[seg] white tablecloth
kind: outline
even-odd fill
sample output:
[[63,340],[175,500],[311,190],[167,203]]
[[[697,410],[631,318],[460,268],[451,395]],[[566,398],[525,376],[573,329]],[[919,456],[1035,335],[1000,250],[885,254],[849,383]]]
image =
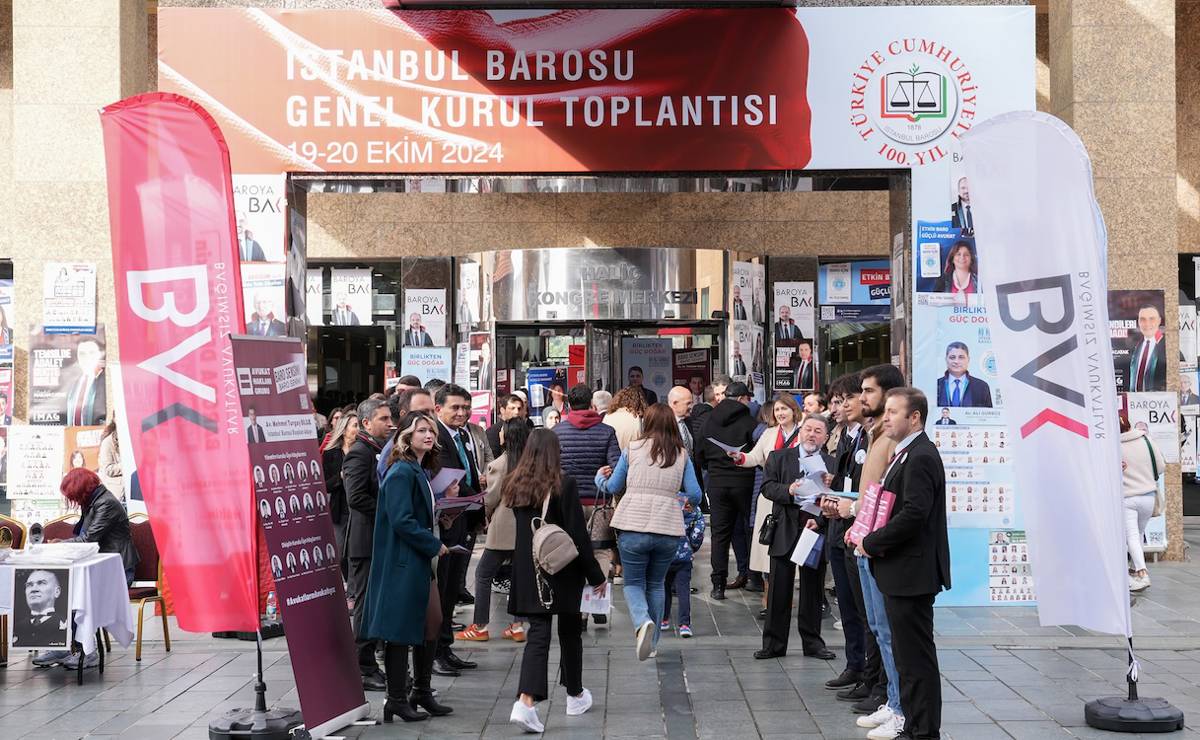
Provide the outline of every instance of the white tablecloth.
[[[81,645],[86,654],[96,650],[96,630],[107,629],[113,639],[127,647],[134,638],[133,620],[122,562],[119,554],[108,553],[93,556],[71,564],[69,607],[75,614],[75,638]],[[1,563],[0,568],[0,612],[12,614],[13,581],[15,567],[28,568],[26,564]],[[6,635],[0,635],[0,639],[7,639]]]

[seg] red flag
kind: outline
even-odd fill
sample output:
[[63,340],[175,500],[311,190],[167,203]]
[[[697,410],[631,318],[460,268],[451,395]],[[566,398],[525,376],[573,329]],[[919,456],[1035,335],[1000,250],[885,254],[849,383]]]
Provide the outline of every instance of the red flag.
[[100,112],[106,152],[122,382],[131,439],[139,478],[181,628],[190,631],[257,631],[259,624],[253,544],[256,527],[247,446],[227,334],[244,331],[228,148],[216,123],[197,103],[175,94],[151,93],[116,102]]

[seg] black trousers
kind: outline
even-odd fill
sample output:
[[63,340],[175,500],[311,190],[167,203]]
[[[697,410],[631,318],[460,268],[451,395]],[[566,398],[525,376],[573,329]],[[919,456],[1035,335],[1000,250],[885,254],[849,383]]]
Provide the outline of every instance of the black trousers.
[[557,631],[560,650],[560,682],[571,696],[578,696],[583,692],[582,677],[583,655],[582,634],[583,630],[581,614],[528,615],[529,626],[522,659],[518,693],[531,695],[535,701],[542,701],[548,698],[548,662],[550,647],[552,619],[557,618]]
[[[461,591],[461,586],[470,562],[470,555],[447,554],[439,558],[436,575],[440,602],[442,609],[442,622],[437,643],[438,653],[450,648],[454,640],[453,630],[451,626],[457,601]],[[450,526],[442,529],[440,535],[441,541],[448,547],[466,544],[468,529],[464,516],[459,516]]]
[[[847,669],[861,673],[864,669],[865,636],[866,628],[864,616],[859,612],[854,599],[844,556],[844,549],[831,547],[828,550],[830,568],[832,572],[845,641],[846,661]],[[858,573],[855,569],[854,580],[858,581]]]
[[[751,501],[751,484],[735,488],[711,486],[708,492],[711,509],[712,546],[711,553],[711,580],[714,585],[725,585],[728,576],[729,564],[729,548],[734,539],[734,533],[737,528],[745,529],[748,523]],[[744,541],[747,552],[746,557],[748,567],[748,536]]]
[[371,562],[371,558],[349,558],[347,591],[354,604],[351,614],[353,631],[355,635],[355,645],[359,667],[362,675],[371,675],[379,669],[375,656],[376,641],[362,638],[362,621]]
[[[786,556],[772,556],[769,582],[767,592],[767,615],[763,632],[763,648],[772,652],[785,653],[788,647],[793,595],[797,566]],[[821,618],[822,590],[825,578],[825,563],[823,558],[818,569],[799,567],[799,605],[797,611],[797,627],[805,654],[825,648],[825,644],[820,634]]]
[[835,551],[838,557],[842,557],[854,603],[862,624],[864,635],[864,665],[862,681],[872,688],[872,694],[881,696],[887,693],[887,678],[878,644],[866,621],[865,601],[857,566],[857,559],[851,547]]
[[900,702],[905,716],[905,731],[919,740],[935,740],[940,737],[940,726],[942,705],[939,668],[933,631],[934,623],[934,594],[905,597],[884,594],[885,608],[891,629],[893,651],[899,677]]

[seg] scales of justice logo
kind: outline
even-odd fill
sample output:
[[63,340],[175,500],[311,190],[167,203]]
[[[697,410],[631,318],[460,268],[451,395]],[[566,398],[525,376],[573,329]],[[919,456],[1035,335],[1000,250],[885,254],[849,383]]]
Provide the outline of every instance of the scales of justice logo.
[[938,71],[923,68],[915,62],[900,70],[883,72],[880,76],[878,89],[879,99],[879,129],[889,138],[904,145],[920,145],[938,138],[949,128],[957,111],[957,90],[951,86],[949,76]]

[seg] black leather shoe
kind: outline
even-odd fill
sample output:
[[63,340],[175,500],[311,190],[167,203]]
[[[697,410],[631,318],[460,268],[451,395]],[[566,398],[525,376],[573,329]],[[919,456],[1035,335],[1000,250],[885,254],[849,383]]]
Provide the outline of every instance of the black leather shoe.
[[443,657],[440,656],[435,659],[432,669],[432,673],[436,675],[450,677],[456,677],[461,676],[461,671],[452,665]]
[[764,606],[758,613],[757,618],[760,620],[765,620],[767,617],[767,610]]
[[472,605],[475,603],[475,599],[472,594],[464,590],[458,595],[457,604],[464,605]]
[[603,614],[596,614],[591,616],[596,625],[607,625],[607,615]]
[[725,585],[714,585],[710,595],[713,600],[721,601],[726,599],[725,589]]
[[760,593],[764,591],[764,586],[762,577],[757,575],[751,575],[747,580],[747,581],[743,589],[749,592]]
[[430,715],[420,711],[412,707],[409,702],[398,699],[388,699],[385,704],[383,710],[383,722],[390,723],[393,721],[393,716],[398,716],[405,722],[412,722],[421,721],[429,719]]
[[754,659],[762,660],[777,658],[781,658],[785,656],[787,652],[779,652],[766,649],[760,649],[753,654]]
[[853,703],[865,699],[871,695],[871,687],[861,682],[848,689],[838,691],[836,695],[837,700]]
[[463,659],[457,656],[452,650],[448,649],[444,651],[443,660],[452,667],[459,670],[477,668],[476,662]]
[[729,590],[737,590],[745,587],[748,581],[747,577],[743,575],[738,575],[737,577],[725,585],[725,588]]
[[415,710],[419,707],[428,712],[430,716],[445,716],[453,713],[453,708],[439,703],[430,691],[413,691],[410,697],[409,702],[410,707]]
[[854,714],[870,714],[877,710],[879,706],[886,703],[887,699],[886,694],[872,694],[852,705],[851,709]]
[[827,661],[836,660],[837,654],[827,648],[821,648],[814,651],[806,651],[802,654],[806,657],[809,657]]
[[825,682],[824,686],[828,689],[836,690],[854,687],[859,683],[860,673],[847,668],[837,677]]
[[380,671],[376,670],[373,674],[362,675],[362,682],[364,691],[382,691],[386,690],[386,680],[384,674]]

